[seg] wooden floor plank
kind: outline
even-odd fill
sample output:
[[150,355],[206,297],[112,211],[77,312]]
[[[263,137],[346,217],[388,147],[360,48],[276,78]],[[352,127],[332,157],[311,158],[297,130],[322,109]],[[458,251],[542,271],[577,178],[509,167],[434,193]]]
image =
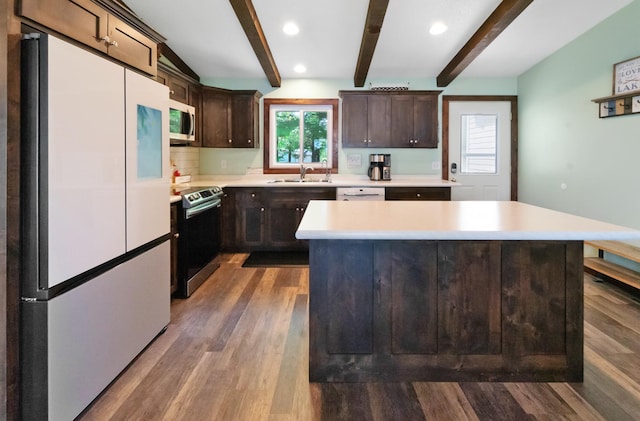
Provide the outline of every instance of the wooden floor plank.
[[322,407],[321,420],[353,420],[372,421],[374,420],[369,394],[367,388],[367,384],[361,383],[348,384],[344,383],[326,383],[321,386],[322,400]]
[[271,406],[271,414],[283,414],[290,413],[292,409],[295,390],[290,389],[290,385],[296,384],[296,377],[297,373],[296,361],[302,353],[302,347],[304,327],[306,320],[308,298],[307,295],[298,294],[296,298],[295,306],[294,306],[284,351],[282,358],[277,382]]
[[510,383],[505,385],[506,388],[526,413],[533,416],[537,419],[546,418],[552,416],[565,417],[569,419],[576,417],[575,411],[547,384],[543,383],[534,384],[530,383]]
[[460,386],[476,413],[480,420],[533,420],[534,418],[526,413],[505,387],[505,385],[500,383],[461,383]]
[[562,400],[573,410],[576,415],[576,420],[585,421],[605,421],[601,414],[597,411],[572,387],[566,383],[552,383],[548,386],[553,389]]
[[[627,399],[625,392],[621,391],[623,395],[615,393],[618,389],[613,381],[604,373],[599,370],[587,359],[584,366],[585,374],[584,382],[571,384],[572,388],[599,413],[607,420],[626,421],[637,421],[637,417],[627,413],[623,407],[622,402]],[[635,413],[640,413],[640,403],[636,402],[637,407]]]
[[368,383],[368,389],[370,403],[374,420],[413,420],[418,421],[426,419],[417,397],[416,392],[411,383],[381,383]]
[[633,351],[628,347],[621,344],[588,322],[584,322],[585,341],[585,345],[590,348],[601,354],[611,355],[622,354],[632,354]]
[[442,383],[426,383],[414,383],[414,388],[417,392],[417,396],[427,420],[444,420],[477,421],[478,417],[463,392],[458,383],[440,382]]
[[248,304],[263,276],[265,271],[264,269],[259,269],[254,273],[249,282],[245,287],[242,293],[227,316],[221,328],[218,333],[217,337],[211,347],[210,350],[214,352],[223,350],[227,343],[240,318],[244,313]]
[[104,393],[80,416],[79,420],[241,420],[289,421],[422,419],[443,421],[452,420],[637,420],[640,413],[640,303],[638,297],[611,284],[598,282],[590,275],[585,275],[585,381],[581,383],[339,383],[318,384],[308,382],[308,268],[241,268],[247,254],[224,254],[218,257],[221,267],[188,299],[173,299],[171,306],[171,322],[165,334],[156,339]]

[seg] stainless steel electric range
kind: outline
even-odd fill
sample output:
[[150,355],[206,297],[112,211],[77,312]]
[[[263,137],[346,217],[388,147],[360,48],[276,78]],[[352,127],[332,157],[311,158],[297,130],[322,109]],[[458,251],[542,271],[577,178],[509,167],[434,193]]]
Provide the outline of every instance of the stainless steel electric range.
[[216,186],[194,188],[179,192],[182,196],[181,205],[182,209],[178,220],[178,288],[176,292],[176,297],[187,298],[220,266],[214,260],[220,250],[220,220],[222,188]]

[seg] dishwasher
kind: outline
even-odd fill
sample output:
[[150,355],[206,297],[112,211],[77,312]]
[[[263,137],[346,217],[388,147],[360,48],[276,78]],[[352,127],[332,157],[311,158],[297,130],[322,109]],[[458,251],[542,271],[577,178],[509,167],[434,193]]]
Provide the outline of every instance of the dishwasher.
[[336,188],[336,200],[341,201],[385,201],[385,187],[349,187],[347,188]]

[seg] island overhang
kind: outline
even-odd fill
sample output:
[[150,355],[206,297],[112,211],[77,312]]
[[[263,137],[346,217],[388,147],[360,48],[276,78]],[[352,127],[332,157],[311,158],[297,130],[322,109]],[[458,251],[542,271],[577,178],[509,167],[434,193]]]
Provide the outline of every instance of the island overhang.
[[360,239],[383,240],[592,240],[628,240],[640,238],[640,230],[633,229],[518,202],[500,201],[389,201],[369,202],[347,201],[310,201],[296,233],[297,239]]
[[309,303],[309,375],[312,382],[382,381],[583,381],[583,239],[640,239],[639,231],[515,202],[339,202],[311,201],[297,232],[298,238],[310,239]]

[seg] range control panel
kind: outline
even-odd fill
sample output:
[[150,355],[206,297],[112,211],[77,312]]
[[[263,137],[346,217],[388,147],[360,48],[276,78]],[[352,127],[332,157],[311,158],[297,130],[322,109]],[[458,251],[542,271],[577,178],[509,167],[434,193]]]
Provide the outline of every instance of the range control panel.
[[223,193],[222,188],[218,186],[212,186],[214,187],[199,188],[188,190],[182,193],[182,202],[183,208],[189,208],[219,198]]

